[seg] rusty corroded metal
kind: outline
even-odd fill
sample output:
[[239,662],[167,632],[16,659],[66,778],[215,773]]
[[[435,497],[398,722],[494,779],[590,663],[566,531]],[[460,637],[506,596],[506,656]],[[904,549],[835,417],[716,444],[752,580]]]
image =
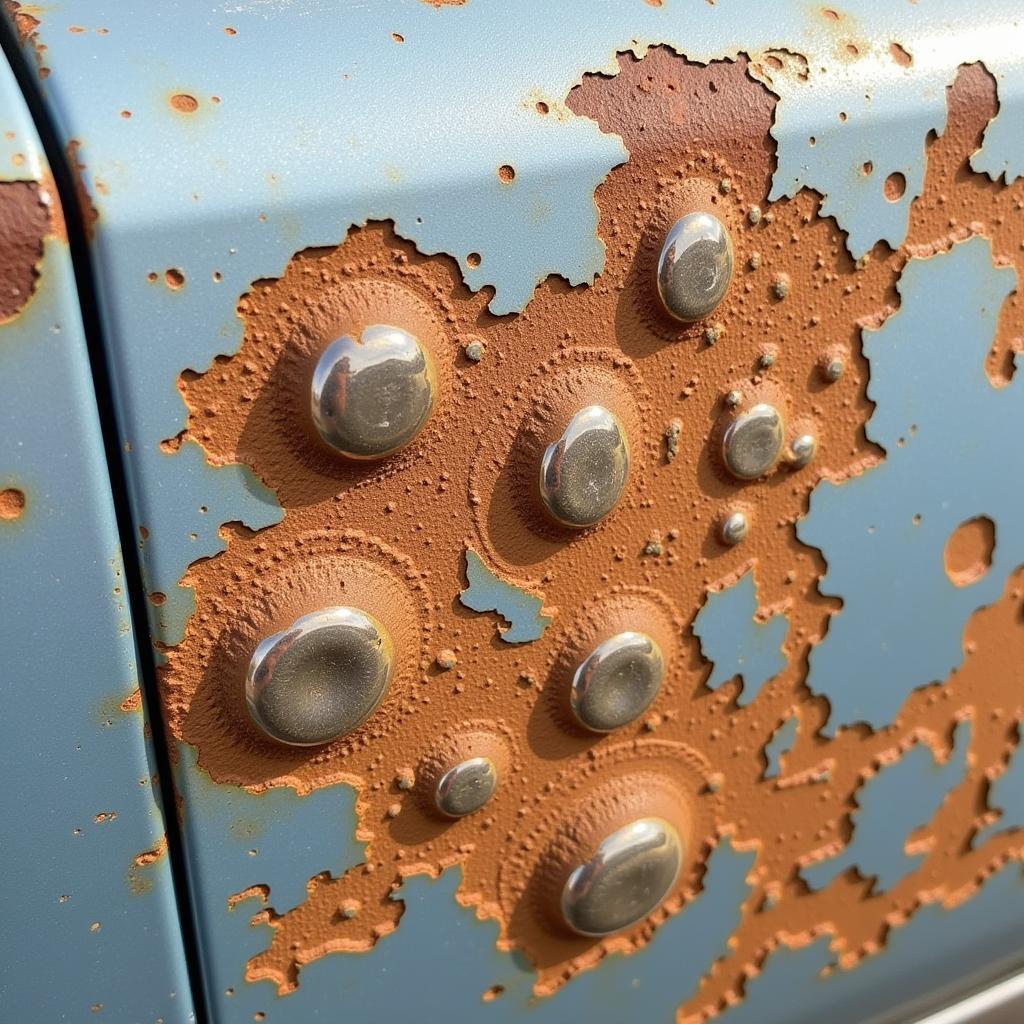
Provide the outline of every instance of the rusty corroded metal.
[[[268,44],[263,19],[287,42],[324,23],[311,3],[305,29],[286,5],[237,10],[215,31],[223,82],[192,63],[126,95],[98,94],[108,124],[64,93],[90,206],[132,452],[127,459],[147,548],[167,721],[183,752],[180,772],[211,973],[218,1014],[262,1013],[274,986],[283,1019],[309,1014],[343,984],[366,1013],[400,1005],[367,980],[373,966],[451,979],[441,1013],[564,1021],[602,991],[601,1019],[653,1016],[764,1022],[809,1019],[861,1020],[921,993],[918,979],[949,941],[957,973],[1015,949],[956,942],[1020,913],[1024,802],[1018,795],[1024,544],[1015,517],[1022,478],[1016,366],[1024,324],[1016,288],[1024,191],[1009,42],[1020,30],[1003,4],[982,4],[993,28],[957,41],[950,8],[790,6],[764,26],[724,1],[714,5],[609,4],[601,18],[581,8],[571,47],[550,17],[539,17],[506,54],[500,14],[474,3],[352,12],[352,36],[406,92],[364,122],[355,51],[333,52],[346,69],[306,112],[320,126],[348,111],[347,137],[303,149],[300,174],[288,141],[198,179],[190,164],[165,207],[190,211],[175,236],[133,250],[123,233],[142,203],[124,161],[143,117],[183,155],[214,135],[225,154],[242,155],[241,122],[291,140],[274,111],[260,121],[232,71]],[[377,710],[344,737],[298,754],[262,737],[244,709],[244,674],[258,642],[318,608],[355,605],[385,624],[394,644],[394,680]],[[336,457],[308,412],[316,364],[339,336],[358,338],[369,324],[395,324],[427,344],[437,372],[430,415],[403,447],[372,463]],[[668,821],[681,853],[662,893],[619,929],[566,928],[560,902],[569,876],[632,821]],[[653,637],[665,668],[647,706],[606,732],[583,728],[571,702],[574,673],[609,638],[638,633]],[[546,455],[580,411],[599,406],[614,418],[630,463],[598,515],[566,519],[550,501],[570,480]],[[666,236],[691,210],[713,217],[731,241],[731,280],[698,317],[671,315],[656,287]],[[412,153],[394,143],[417,115],[425,137],[448,138],[429,118],[438,109],[472,124],[471,188],[437,187],[441,150]],[[25,45],[44,46],[52,89],[107,37],[66,31],[61,15],[36,15]],[[499,781],[489,799],[463,818],[438,815],[437,786],[455,766],[489,761]],[[473,69],[479,32],[500,74],[424,78],[424,53],[455,47]],[[196,250],[206,187],[241,196],[242,221]],[[426,956],[428,925],[454,935],[466,920],[476,939],[456,975]],[[318,844],[293,844],[342,792],[349,801]],[[231,831],[234,800],[253,810],[252,840]],[[576,173],[551,173],[556,153],[569,153]],[[131,15],[120,24],[137,42],[147,30]]]

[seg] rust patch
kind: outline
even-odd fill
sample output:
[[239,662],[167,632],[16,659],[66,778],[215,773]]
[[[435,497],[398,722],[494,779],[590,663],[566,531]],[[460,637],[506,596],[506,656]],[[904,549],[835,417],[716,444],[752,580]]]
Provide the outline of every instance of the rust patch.
[[147,870],[167,855],[168,846],[166,836],[161,836],[156,845],[150,849],[144,851],[134,857],[128,869],[127,876],[127,882],[129,890],[133,895],[141,896],[153,890],[154,882]]
[[[50,233],[50,211],[39,183],[31,181],[0,181],[0,301],[0,322],[6,322],[16,317],[25,306],[36,288],[45,237]],[[16,499],[12,496],[7,499],[9,505]]]
[[66,146],[66,159],[72,176],[74,189],[79,213],[87,240],[92,240],[94,236],[95,225],[99,217],[99,213],[93,202],[92,198],[85,183],[84,172],[86,168],[79,158],[80,141],[72,138]]
[[47,78],[51,71],[44,63],[47,47],[39,41],[38,31],[42,9],[39,5],[31,4],[23,4],[14,0],[5,0],[6,6],[12,18],[20,43],[29,45],[35,56],[37,64],[37,72],[40,78]]
[[137,713],[142,711],[142,705],[141,690],[137,687],[133,692],[120,703],[119,708],[123,713]]
[[[1002,600],[969,620],[965,664],[948,682],[915,692],[889,729],[843,729],[830,742],[816,736],[829,710],[804,687],[808,654],[840,603],[818,593],[824,560],[797,540],[793,527],[818,479],[846,479],[884,456],[863,434],[871,409],[859,325],[881,323],[899,303],[894,284],[909,255],[940,251],[983,225],[1002,261],[1019,261],[1019,211],[1024,185],[1004,188],[966,168],[996,101],[990,77],[979,67],[964,68],[951,91],[948,131],[930,143],[926,194],[913,205],[907,246],[853,263],[834,220],[820,218],[814,193],[769,205],[774,97],[748,76],[745,60],[695,66],[659,47],[640,60],[622,55],[618,77],[589,76],[568,97],[569,108],[623,137],[631,156],[596,191],[607,268],[589,289],[549,278],[521,316],[496,318],[464,287],[453,259],[423,256],[382,223],[351,231],[343,245],[296,254],[279,279],[255,282],[237,304],[245,335],[238,353],[178,382],[190,412],[185,437],[201,443],[213,461],[245,462],[279,496],[285,520],[268,530],[233,534],[225,553],[193,565],[183,582],[195,588],[197,612],[160,671],[166,713],[174,736],[197,747],[201,764],[215,780],[259,791],[282,783],[303,791],[344,780],[357,787],[358,838],[368,844],[366,863],[338,878],[315,876],[304,903],[283,915],[261,911],[274,939],[249,965],[248,979],[270,979],[285,993],[301,982],[301,966],[328,953],[367,949],[398,925],[402,905],[390,898],[405,876],[463,864],[462,903],[499,922],[501,946],[524,951],[538,971],[538,993],[549,992],[611,951],[638,948],[700,889],[705,855],[723,833],[757,853],[752,893],[729,951],[683,1013],[705,1015],[738,998],[749,975],[772,946],[831,931],[846,967],[880,947],[890,926],[912,914],[927,893],[965,899],[999,860],[1024,855],[1024,836],[999,836],[975,851],[968,842],[985,799],[986,770],[1005,759],[1007,730],[1022,710],[1001,684],[1024,656],[1024,632],[1019,627],[1024,573],[1013,577]],[[241,685],[256,639],[343,593],[380,618],[407,603],[412,624],[392,627],[405,661],[383,709],[352,735],[313,752],[276,747],[249,726]],[[433,419],[407,450],[380,464],[344,464],[320,447],[308,423],[308,385],[317,355],[342,326],[355,330],[371,318],[399,320],[431,338],[443,381]],[[631,812],[644,792],[677,809],[691,854],[676,892],[648,921],[607,941],[571,937],[552,925],[544,910],[565,857],[566,827],[581,836]],[[924,864],[889,892],[869,895],[870,882],[846,874],[821,891],[807,892],[795,868],[814,852],[849,839],[849,815],[865,774],[922,739],[944,754],[956,718],[975,719],[970,772],[921,836]],[[555,406],[612,379],[632,429],[636,472],[615,515],[568,540],[510,482],[521,471],[521,451],[546,431]],[[609,736],[582,734],[564,713],[566,671],[625,613],[661,627],[669,662],[664,688],[645,720]],[[737,707],[738,681],[708,691],[709,669],[687,627],[707,594],[754,564],[762,609],[789,615],[788,666],[747,706]],[[694,201],[706,205],[728,224],[736,251],[736,276],[713,326],[668,323],[651,297],[653,269],[665,230]],[[728,392],[773,396],[792,432],[816,435],[819,455],[807,467],[743,486],[727,475],[712,445]],[[492,622],[457,603],[465,547],[475,547],[502,578],[533,579],[561,616],[539,641],[514,648],[495,641]],[[438,820],[421,789],[463,737],[507,744],[510,767],[487,809],[461,822]],[[782,720],[796,711],[802,726],[781,779],[762,779],[763,749]],[[1016,295],[1005,306],[990,370],[995,381],[1024,325]],[[731,549],[719,542],[719,523],[739,498],[752,526],[748,538]],[[841,350],[846,369],[834,383],[822,379],[822,359]],[[468,334],[479,340],[489,357],[474,364],[462,352]],[[643,556],[645,538],[656,540],[660,555]]]

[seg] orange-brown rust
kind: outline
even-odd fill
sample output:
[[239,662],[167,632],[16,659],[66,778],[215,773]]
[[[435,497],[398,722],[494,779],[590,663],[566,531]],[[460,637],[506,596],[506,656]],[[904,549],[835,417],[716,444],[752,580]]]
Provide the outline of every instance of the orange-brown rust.
[[[1007,736],[1024,709],[1000,684],[1024,655],[1019,574],[1001,601],[969,621],[965,665],[946,683],[914,692],[891,727],[842,729],[832,741],[816,735],[829,709],[806,689],[807,656],[840,603],[818,593],[824,559],[798,542],[793,526],[818,479],[844,479],[885,457],[863,433],[871,411],[859,326],[878,326],[898,305],[895,281],[909,256],[941,251],[983,223],[999,260],[1018,260],[1020,187],[1001,187],[965,168],[996,101],[983,69],[964,68],[951,92],[948,131],[930,143],[926,195],[912,206],[908,245],[854,264],[833,220],[818,218],[818,198],[809,192],[769,206],[774,98],[737,61],[699,67],[658,48],[641,60],[623,55],[618,77],[589,76],[567,99],[571,110],[622,136],[631,155],[596,191],[607,266],[591,288],[546,280],[520,316],[496,318],[464,287],[454,260],[424,257],[382,224],[354,230],[340,247],[297,254],[278,280],[256,282],[237,306],[245,334],[239,353],[179,382],[190,412],[186,436],[202,444],[212,460],[246,462],[278,496],[286,514],[280,526],[232,535],[226,552],[192,567],[183,583],[196,588],[197,613],[159,674],[173,735],[198,747],[200,763],[216,780],[257,789],[281,783],[307,790],[345,779],[358,788],[359,838],[368,843],[366,863],[337,878],[312,878],[305,903],[280,916],[264,911],[274,939],[250,964],[249,979],[272,978],[285,992],[301,981],[300,966],[331,951],[366,949],[397,925],[401,906],[389,897],[407,874],[462,864],[461,902],[500,923],[500,946],[524,950],[539,971],[538,992],[548,992],[613,949],[634,950],[700,890],[705,855],[724,835],[757,853],[751,896],[729,952],[682,1014],[712,1011],[738,992],[772,946],[831,932],[845,965],[878,948],[888,929],[928,898],[963,899],[1001,859],[1024,854],[1022,838],[998,837],[972,852],[967,842],[984,809],[986,771],[1006,758]],[[240,684],[249,650],[286,611],[276,594],[338,595],[365,570],[377,574],[397,600],[403,588],[423,616],[400,644],[411,652],[386,710],[342,742],[311,753],[275,747],[255,734],[245,715]],[[408,450],[383,464],[342,464],[310,440],[307,409],[310,362],[342,324],[363,322],[373,295],[389,310],[434,310],[435,355],[449,382],[434,418]],[[664,908],[643,924],[607,941],[568,937],[545,918],[542,905],[553,874],[539,862],[568,820],[600,826],[640,775],[679,794],[692,861]],[[797,866],[850,836],[850,813],[866,774],[920,741],[947,755],[953,723],[965,715],[974,723],[969,775],[916,840],[924,865],[885,894],[849,874],[813,894],[800,882]],[[571,396],[584,396],[599,377],[635,432],[633,480],[616,514],[567,540],[510,483],[530,476],[519,463]],[[610,736],[583,734],[564,715],[566,678],[581,651],[621,623],[621,614],[639,615],[666,640],[666,685],[645,719]],[[708,593],[754,565],[761,608],[788,614],[787,666],[749,706],[737,707],[738,681],[707,690],[708,667],[688,626]],[[736,250],[736,278],[712,325],[667,322],[652,299],[651,279],[663,231],[696,197],[728,224]],[[791,427],[817,436],[819,456],[807,467],[741,486],[725,472],[712,444],[728,390],[773,397]],[[445,736],[459,726],[514,738],[513,770],[486,808],[466,820],[440,821],[420,797]],[[514,647],[495,638],[492,616],[475,616],[457,602],[467,545],[501,574],[530,580],[560,614],[538,642]],[[763,745],[796,707],[802,727],[781,780],[763,780]],[[1005,306],[990,371],[995,381],[1022,326],[1016,295]],[[740,503],[752,523],[749,537],[731,549],[717,539],[722,515]],[[823,380],[822,359],[841,350],[847,367],[838,381]],[[462,351],[465,337],[478,339],[488,355],[474,363]],[[674,458],[666,460],[663,430],[677,422]]]
[[981,516],[969,520],[960,525],[949,538],[944,553],[944,562],[947,575],[956,586],[966,586],[978,581],[990,569],[995,545],[995,525],[989,517]]
[[71,173],[79,214],[87,240],[93,240],[95,225],[99,218],[99,212],[94,204],[85,182],[84,175],[86,168],[79,158],[80,140],[73,139],[68,142],[65,150],[68,167]]
[[25,493],[17,488],[6,488],[0,491],[0,519],[11,521],[19,519],[24,512],[27,503]]
[[173,110],[182,114],[191,114],[196,112],[199,107],[199,101],[193,96],[186,93],[177,93],[170,96],[169,103]]
[[151,875],[147,870],[167,855],[168,847],[166,836],[161,836],[155,846],[136,855],[129,866],[127,874],[127,882],[129,890],[133,895],[144,895],[152,890],[154,886],[154,881]]
[[136,688],[133,692],[121,702],[119,706],[120,710],[125,713],[136,713],[142,711],[142,701],[140,688]]
[[51,233],[50,212],[39,184],[33,181],[0,181],[0,292],[0,324],[17,316],[27,303],[36,288],[45,237]]
[[39,41],[38,31],[43,10],[40,5],[19,3],[15,0],[5,0],[6,6],[12,18],[20,43],[30,46],[35,56],[38,67],[37,72],[40,78],[47,78],[51,70],[44,63],[46,50],[46,46]]

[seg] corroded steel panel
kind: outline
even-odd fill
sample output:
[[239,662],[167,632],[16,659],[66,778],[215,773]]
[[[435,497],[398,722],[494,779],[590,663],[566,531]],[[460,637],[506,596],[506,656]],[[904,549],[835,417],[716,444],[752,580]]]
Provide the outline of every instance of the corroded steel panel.
[[6,1021],[101,1021],[185,1023],[194,1019],[155,772],[141,697],[134,634],[95,397],[62,211],[39,140],[9,65],[0,59],[0,551],[0,744],[3,750],[4,793],[0,861],[4,924],[0,941],[0,1016]]
[[[1019,267],[1024,245],[1024,27],[1015,2],[940,3],[775,4],[768,18],[740,0],[589,3],[498,2],[343,4],[304,0],[152,6],[79,2],[53,10],[8,3],[80,183],[96,267],[177,772],[209,1001],[218,1021],[416,1015],[431,1020],[863,1022],[1011,957],[1022,959],[1022,605]],[[364,613],[390,685],[366,721],[331,743],[285,746],[268,737],[248,712],[270,672],[293,673],[310,613],[343,605]],[[655,822],[645,834],[681,839],[678,874],[651,905],[623,903],[613,934],[594,937],[564,895],[589,877],[614,897],[670,864],[675,848],[608,852],[630,823]],[[366,368],[354,362],[386,326],[402,330],[404,355],[378,361],[380,405],[426,425],[395,453],[391,419],[359,432]],[[617,715],[615,660],[639,632],[658,684],[614,731],[588,730],[584,698]],[[467,765],[498,786],[473,814],[441,816],[443,780]],[[704,308],[691,283],[732,271],[727,285]],[[330,678],[317,676],[311,707],[335,697]]]

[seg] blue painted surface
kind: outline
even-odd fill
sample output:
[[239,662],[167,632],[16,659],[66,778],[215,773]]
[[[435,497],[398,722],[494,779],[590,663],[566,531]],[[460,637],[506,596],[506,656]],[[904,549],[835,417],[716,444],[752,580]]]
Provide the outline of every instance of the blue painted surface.
[[[1020,953],[1020,923],[1024,916],[1024,877],[1020,864],[1009,864],[985,882],[978,894],[951,910],[934,903],[922,908],[903,926],[889,930],[884,953],[865,958],[852,970],[839,969],[826,937],[796,951],[783,948],[771,954],[760,974],[747,984],[747,1000],[714,1020],[718,1024],[862,1024],[898,1006],[924,998],[949,981],[992,969],[1008,956]],[[834,968],[823,977],[822,969]]]
[[947,795],[965,777],[971,729],[970,721],[962,721],[954,731],[954,750],[945,764],[939,764],[929,748],[918,742],[894,764],[883,767],[863,784],[856,797],[858,808],[852,815],[853,835],[847,846],[836,856],[803,868],[802,875],[812,889],[822,889],[852,866],[863,878],[875,878],[874,892],[888,890],[914,870],[925,859],[923,854],[907,855],[904,847],[913,832],[929,823]]
[[[842,598],[844,607],[830,619],[826,636],[811,653],[808,686],[831,701],[828,730],[861,720],[875,727],[889,723],[912,689],[944,678],[963,661],[962,630],[971,613],[1001,596],[1008,574],[1024,561],[1024,530],[1019,512],[1024,500],[1024,375],[1018,371],[1008,385],[997,390],[985,374],[985,357],[993,344],[1000,308],[1017,283],[1013,268],[993,266],[990,242],[975,236],[934,257],[909,261],[898,282],[901,306],[878,331],[863,332],[863,349],[872,369],[867,394],[877,407],[866,426],[867,436],[885,449],[884,462],[840,484],[823,481],[811,495],[809,514],[796,525],[800,541],[821,549],[829,565],[819,589]],[[990,570],[970,586],[954,586],[944,570],[944,546],[958,525],[980,515],[995,522],[996,542]]]
[[706,601],[694,620],[693,631],[699,640],[703,656],[714,665],[707,683],[708,688],[715,689],[737,676],[742,677],[743,685],[736,702],[742,706],[753,700],[763,685],[786,667],[786,659],[780,650],[788,629],[788,619],[783,615],[774,615],[766,622],[757,622],[754,617],[758,609],[757,596],[753,570],[749,570],[734,584],[720,591],[709,593]]
[[773,734],[764,751],[767,762],[763,775],[765,779],[777,778],[782,772],[782,759],[792,748],[797,736],[800,721],[796,715],[791,715],[778,728]]
[[[26,507],[19,519],[0,519],[0,742],[4,754],[3,834],[0,849],[4,923],[0,939],[0,1019],[11,1022],[102,1021],[183,1023],[194,1019],[166,853],[145,867],[134,864],[136,856],[160,848],[165,829],[150,777],[153,771],[144,737],[142,714],[119,707],[138,687],[135,640],[125,595],[125,579],[70,256],[66,243],[50,236],[45,242],[34,295],[16,317],[0,326],[0,489],[17,488],[26,495]],[[13,164],[2,156],[7,150],[25,155],[16,177],[39,181],[46,164],[41,147],[7,63],[0,61],[0,177],[11,181]]]
[[539,639],[551,621],[551,617],[542,615],[543,599],[497,577],[484,563],[478,554],[473,549],[466,549],[466,575],[469,586],[459,594],[459,600],[465,607],[478,612],[496,612],[507,623],[506,627],[499,626],[498,635],[504,642],[513,644],[531,642]]
[[274,788],[256,796],[235,786],[217,785],[197,766],[194,748],[182,744],[175,773],[187,796],[183,829],[205,973],[207,1000],[216,1021],[252,1021],[252,1015],[276,1000],[276,987],[266,983],[253,985],[244,981],[246,961],[269,945],[270,933],[268,926],[250,927],[250,918],[265,906],[259,898],[249,898],[229,909],[229,898],[256,886],[268,886],[266,905],[282,915],[307,899],[306,883],[314,876],[328,871],[336,877],[363,860],[363,846],[354,839],[355,791],[347,785],[328,786],[299,798],[292,789]]
[[[1003,774],[997,777],[990,787],[988,801],[989,807],[1000,812],[998,820],[979,831],[974,838],[972,845],[979,846],[994,835],[1016,829],[1024,829],[1024,747],[1018,746]],[[1018,739],[1024,738],[1024,726],[1018,724]]]
[[[253,796],[233,787],[216,785],[195,768],[194,752],[182,747],[180,771],[187,772],[196,790],[185,822],[208,972],[207,986],[216,1021],[226,1024],[248,1024],[258,1012],[270,1022],[402,1020],[412,1012],[425,1024],[483,1021],[507,1024],[527,1019],[543,1024],[585,1019],[593,1024],[618,1024],[642,1001],[645,1022],[672,1024],[677,1006],[690,996],[715,959],[726,954],[728,938],[739,922],[740,908],[750,891],[746,879],[754,854],[737,852],[725,841],[710,858],[702,893],[660,928],[650,943],[632,956],[611,955],[598,970],[584,971],[550,997],[535,1001],[531,993],[536,976],[522,957],[497,949],[498,923],[478,920],[475,910],[455,901],[461,870],[452,868],[435,879],[413,875],[393,896],[405,904],[399,927],[366,953],[336,953],[314,961],[300,970],[298,989],[282,997],[271,982],[244,982],[246,960],[268,947],[272,933],[266,924],[251,925],[252,917],[267,906],[281,912],[305,897],[295,883],[327,869],[336,875],[363,862],[362,847],[353,839],[354,793],[346,786],[327,787],[300,799],[284,789]],[[255,895],[227,909],[227,897],[262,883],[271,887],[266,901]],[[491,1003],[481,997],[495,985],[505,992]],[[241,821],[256,823],[249,840]]]

